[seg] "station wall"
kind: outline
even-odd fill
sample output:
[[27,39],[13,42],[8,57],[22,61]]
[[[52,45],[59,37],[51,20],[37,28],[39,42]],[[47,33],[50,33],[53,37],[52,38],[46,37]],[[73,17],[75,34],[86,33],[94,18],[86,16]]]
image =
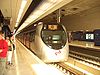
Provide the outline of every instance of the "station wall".
[[89,9],[79,13],[71,15],[66,16],[62,18],[62,22],[65,26],[67,30],[67,31],[80,30],[89,30],[100,29],[100,7],[94,7],[96,8]]

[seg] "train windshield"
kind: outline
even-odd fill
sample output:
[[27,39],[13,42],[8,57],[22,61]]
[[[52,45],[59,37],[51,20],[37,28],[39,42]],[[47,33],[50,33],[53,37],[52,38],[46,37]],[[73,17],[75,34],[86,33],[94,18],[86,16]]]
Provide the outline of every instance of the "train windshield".
[[[41,32],[41,36],[44,43],[49,47],[56,50],[63,48],[65,46],[67,38],[66,35],[66,33],[63,28],[64,27],[60,27],[56,26],[55,24],[54,29],[51,25],[52,29],[47,29],[46,30],[46,26],[44,30],[44,26]],[[56,28],[58,27],[59,29]],[[50,28],[50,26],[48,27]]]
[[53,35],[52,38],[52,40],[57,40],[57,41],[61,39],[61,36],[59,35]]

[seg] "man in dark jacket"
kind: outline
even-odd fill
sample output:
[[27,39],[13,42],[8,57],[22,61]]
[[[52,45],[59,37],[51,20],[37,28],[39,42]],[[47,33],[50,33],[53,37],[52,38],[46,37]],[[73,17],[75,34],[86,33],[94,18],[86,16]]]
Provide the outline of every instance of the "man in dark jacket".
[[6,65],[6,60],[8,48],[8,44],[7,43],[5,39],[4,41],[3,35],[1,30],[0,32],[0,75],[4,75],[6,68],[5,69]]

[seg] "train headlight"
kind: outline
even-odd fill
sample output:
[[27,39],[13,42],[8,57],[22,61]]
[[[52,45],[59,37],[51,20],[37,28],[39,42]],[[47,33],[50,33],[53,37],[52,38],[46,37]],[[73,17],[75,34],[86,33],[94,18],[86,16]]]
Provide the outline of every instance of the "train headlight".
[[53,47],[49,45],[50,49],[51,48]]
[[65,46],[60,46],[63,48]]

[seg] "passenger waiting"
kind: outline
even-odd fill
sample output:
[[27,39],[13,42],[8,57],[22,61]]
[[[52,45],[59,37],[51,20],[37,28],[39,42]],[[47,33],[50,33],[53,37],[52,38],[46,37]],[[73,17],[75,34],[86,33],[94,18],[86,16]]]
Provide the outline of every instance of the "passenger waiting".
[[6,74],[6,59],[7,55],[8,45],[6,41],[6,40],[3,39],[3,35],[1,30],[0,33],[0,75],[4,75],[5,72]]
[[6,40],[8,44],[8,54],[7,59],[8,65],[11,65],[12,63],[12,52],[13,54],[12,47],[12,43],[10,39],[10,37],[6,37]]

